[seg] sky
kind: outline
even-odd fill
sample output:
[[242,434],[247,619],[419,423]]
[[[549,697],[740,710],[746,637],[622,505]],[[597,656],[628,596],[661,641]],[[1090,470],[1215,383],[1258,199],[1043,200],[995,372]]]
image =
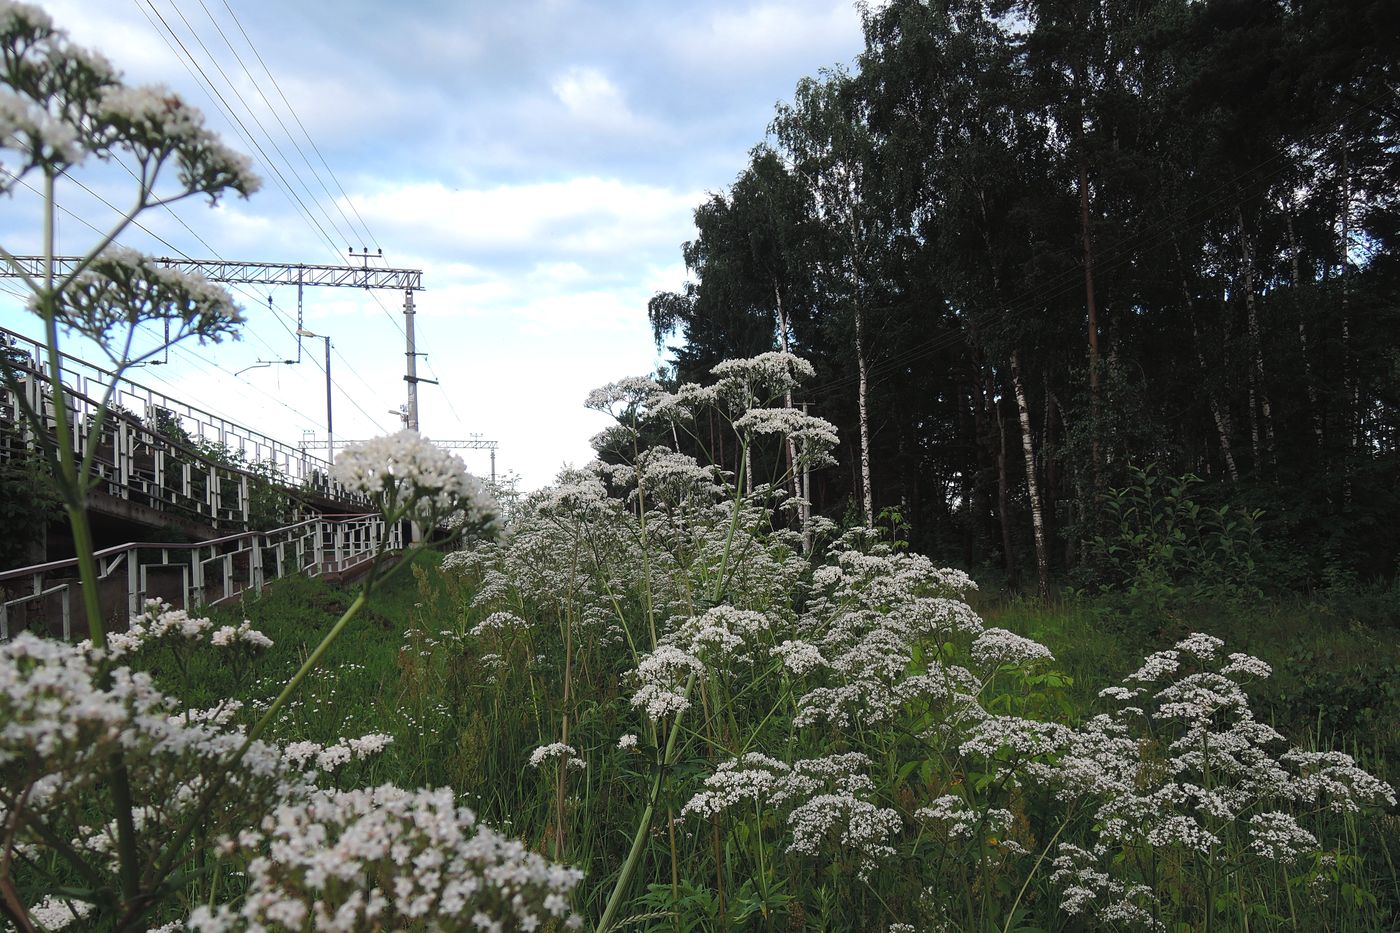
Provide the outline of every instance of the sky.
[[[121,242],[157,254],[270,262],[345,263],[347,248],[383,250],[387,266],[423,269],[425,289],[415,297],[419,375],[441,383],[420,386],[420,430],[432,439],[495,439],[500,472],[516,471],[525,490],[545,484],[565,465],[591,460],[589,441],[607,422],[581,405],[590,389],[622,377],[652,373],[667,354],[654,343],[645,304],[656,291],[678,289],[687,278],[679,246],[694,235],[692,211],[709,193],[725,190],[801,77],[853,61],[862,46],[859,16],[851,0],[691,0],[519,0],[512,2],[181,0],[55,0],[41,4],[76,43],[102,51],[131,84],[165,84],[203,112],[230,145],[250,155],[265,184],[251,199],[225,199],[213,208],[197,198],[145,214]],[[295,358],[296,289],[246,287],[234,293],[247,318],[241,341],[177,349],[165,365],[136,370],[133,380],[291,444],[325,435],[323,341],[305,341],[302,364],[257,366],[259,360]],[[304,290],[304,327],[332,339],[333,414],[336,440],[374,436],[402,427],[395,410],[405,401],[402,293],[321,288]],[[129,176],[101,164],[77,169],[75,182],[60,189],[59,251],[84,253],[116,215],[99,198],[124,206],[136,194]],[[34,198],[21,190],[0,212],[0,242],[17,255],[38,253],[40,217]],[[38,337],[36,321],[17,300],[0,291],[0,325]],[[472,473],[489,471],[486,452],[462,451]]]

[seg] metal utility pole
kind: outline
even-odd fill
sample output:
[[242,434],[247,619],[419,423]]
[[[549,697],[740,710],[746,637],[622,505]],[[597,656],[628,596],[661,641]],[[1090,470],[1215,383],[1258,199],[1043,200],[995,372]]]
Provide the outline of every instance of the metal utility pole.
[[413,290],[405,290],[404,312],[406,343],[406,370],[407,396],[406,423],[409,430],[419,430],[416,356],[414,321],[415,314],[413,296]]
[[299,339],[303,337],[319,338],[325,340],[325,364],[324,368],[326,380],[326,412],[328,461],[333,463],[334,455],[333,415],[332,404],[331,350],[331,342],[329,336],[315,333],[307,329],[299,327],[296,332]]

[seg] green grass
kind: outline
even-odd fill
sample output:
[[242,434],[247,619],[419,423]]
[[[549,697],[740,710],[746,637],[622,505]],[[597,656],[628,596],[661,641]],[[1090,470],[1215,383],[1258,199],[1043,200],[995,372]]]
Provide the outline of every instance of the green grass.
[[[391,782],[407,786],[452,786],[488,821],[550,855],[554,831],[551,776],[524,765],[531,748],[557,737],[558,723],[530,704],[538,683],[558,677],[548,621],[527,639],[503,645],[460,636],[468,626],[467,591],[437,571],[434,556],[421,554],[413,571],[398,574],[370,600],[277,723],[270,737],[281,742],[308,740],[324,744],[371,732],[389,733],[395,743],[379,758],[347,766],[336,778],[344,786]],[[1090,601],[1037,602],[982,593],[975,606],[986,622],[1037,639],[1052,649],[1061,678],[1037,685],[1037,707],[1019,713],[1077,723],[1102,709],[1097,693],[1137,668],[1143,656],[1197,630],[1224,638],[1228,650],[1251,653],[1271,663],[1276,674],[1252,688],[1256,713],[1303,747],[1345,749],[1376,775],[1395,784],[1393,762],[1400,761],[1400,631],[1341,620],[1321,604],[1294,600],[1239,607],[1183,606],[1150,629]],[[215,613],[221,623],[249,619],[277,643],[242,676],[202,655],[191,661],[186,698],[194,705],[209,706],[228,696],[265,706],[349,604],[354,594],[317,580],[287,579],[239,607]],[[596,916],[625,840],[618,819],[638,811],[640,779],[622,777],[632,763],[613,748],[622,730],[613,696],[581,697],[569,739],[594,763],[570,785],[569,859],[588,868],[590,878],[580,890],[580,906]],[[1375,896],[1381,909],[1355,908],[1355,918],[1396,916],[1400,895],[1394,859],[1400,854],[1400,820],[1389,813],[1364,826],[1340,817],[1336,828],[1355,843],[1355,896]],[[672,892],[664,885],[652,894],[664,901]],[[1045,903],[1038,881],[1031,897]],[[494,650],[504,655],[499,665],[487,657]],[[1343,921],[1342,929],[1368,929]]]

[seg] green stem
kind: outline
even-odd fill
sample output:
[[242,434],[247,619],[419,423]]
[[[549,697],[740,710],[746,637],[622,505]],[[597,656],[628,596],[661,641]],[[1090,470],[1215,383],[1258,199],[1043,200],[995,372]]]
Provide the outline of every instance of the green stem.
[[[663,755],[658,767],[649,801],[638,824],[628,856],[621,869],[617,880],[595,932],[606,933],[612,925],[625,895],[632,876],[639,862],[663,784],[664,775],[672,763],[676,739],[680,731],[679,724],[683,711],[677,713],[669,734]],[[695,681],[695,675],[693,671],[688,678],[684,693],[687,699]]]
[[1008,911],[1002,933],[1009,933],[1016,914],[1016,910],[1033,878],[1054,844],[1069,822],[1067,817],[1059,827],[1041,852],[1018,892],[1016,898]]
[[712,601],[717,604],[723,592],[733,542],[739,522],[744,495],[742,491],[745,478],[745,454],[748,445],[747,438],[741,446],[736,481],[736,492],[732,514]]
[[368,586],[359,594],[288,682],[268,709],[250,731],[234,758],[235,763],[270,725],[285,704],[296,691],[302,682],[334,643],[351,620],[363,607],[367,601],[369,590]]

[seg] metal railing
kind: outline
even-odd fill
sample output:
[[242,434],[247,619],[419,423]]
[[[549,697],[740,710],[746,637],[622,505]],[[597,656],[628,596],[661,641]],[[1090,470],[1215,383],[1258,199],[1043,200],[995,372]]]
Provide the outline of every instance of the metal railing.
[[[215,530],[247,529],[253,514],[250,496],[260,485],[303,491],[364,509],[370,503],[331,480],[328,462],[125,379],[113,395],[101,432],[94,428],[112,374],[70,356],[63,355],[63,396],[75,451],[82,457],[91,451],[99,491],[129,502],[208,525]],[[0,327],[0,335],[12,342],[8,354],[16,379],[0,384],[0,458],[34,446],[31,424],[21,416],[23,406],[39,415],[51,439],[57,428],[50,380],[43,368],[43,345]]]
[[[328,486],[330,463],[301,447],[290,445],[191,405],[124,377],[111,399],[113,413],[156,430],[166,438],[179,441],[196,450],[216,451],[234,464],[262,464],[276,471],[293,485]],[[95,415],[97,401],[101,400],[115,377],[112,372],[68,354],[60,354],[60,376],[66,392],[78,403],[77,417],[70,419],[76,429]],[[17,362],[27,355],[29,362],[16,367],[29,373],[24,389],[34,410],[38,411],[39,396],[48,385],[46,345],[0,326],[0,343],[8,343],[7,355]],[[12,412],[18,402],[7,389],[4,407]]]
[[[402,524],[387,525],[378,514],[312,519],[267,532],[249,532],[198,543],[129,543],[97,551],[99,603],[105,617],[124,628],[126,619],[139,613],[145,600],[156,597],[187,611],[228,602],[250,592],[256,593],[273,580],[296,574],[311,576],[346,573],[370,561],[379,550],[402,550],[404,543]],[[0,639],[9,639],[12,629],[60,629],[64,640],[72,640],[74,607],[82,605],[76,557],[0,573]]]

